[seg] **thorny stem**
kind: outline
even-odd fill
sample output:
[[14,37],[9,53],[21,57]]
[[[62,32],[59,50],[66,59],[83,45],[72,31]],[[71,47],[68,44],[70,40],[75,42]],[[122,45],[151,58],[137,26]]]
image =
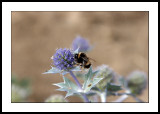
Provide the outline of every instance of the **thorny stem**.
[[102,93],[100,93],[100,98],[102,103],[106,102],[106,93],[104,92]]
[[126,90],[126,93],[110,93],[110,94],[118,96],[122,96],[120,98],[113,102],[121,102],[125,100],[127,98],[129,97],[127,96],[131,96],[138,102],[145,102],[143,101],[142,100],[138,98],[133,94],[129,91]]
[[[127,92],[125,94],[121,94],[122,96],[116,100],[112,102],[123,102],[127,97],[128,99],[128,94],[130,94],[130,91],[128,90],[124,91]],[[117,95],[118,95],[118,93],[114,94]],[[119,93],[119,95],[120,95],[120,94]]]
[[[69,70],[70,74],[75,81],[78,87],[82,90],[82,87],[75,75],[74,75],[72,71],[70,71]],[[82,95],[85,101],[85,102],[89,102],[89,101],[86,95],[83,93]]]
[[116,96],[129,95],[131,95],[131,93],[112,93],[110,92],[109,94]]
[[104,102],[102,103],[107,102],[107,89],[105,89],[105,91],[100,93],[101,102]]
[[114,101],[112,102],[123,102],[127,97],[128,99],[128,95],[124,94],[121,96],[121,97]]

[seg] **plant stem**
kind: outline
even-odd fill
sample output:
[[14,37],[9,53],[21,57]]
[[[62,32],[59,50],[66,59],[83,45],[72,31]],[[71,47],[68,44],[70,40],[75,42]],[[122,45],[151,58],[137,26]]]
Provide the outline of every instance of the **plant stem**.
[[114,101],[115,102],[123,102],[127,97],[128,99],[128,95],[125,94],[121,96],[121,97]]
[[[74,75],[72,71],[70,71],[69,70],[70,74],[75,81],[78,87],[82,90],[82,87],[75,75]],[[83,93],[82,95],[85,101],[85,102],[89,102],[89,101],[86,95]]]
[[145,101],[143,101],[135,96],[136,95],[132,94],[130,95],[138,102],[144,103],[143,102]]
[[138,102],[145,102],[143,101],[142,100],[138,98],[128,90],[126,90],[126,93],[118,93],[114,94],[116,93],[111,93],[112,95],[121,96],[120,98],[113,102],[121,102],[125,100],[127,98],[129,97],[127,96],[131,96]]
[[102,103],[106,102],[106,93],[104,92],[102,93],[100,93],[100,98]]
[[129,93],[131,92],[126,90],[126,94],[125,94],[121,94],[122,96],[113,102],[123,102],[127,97],[128,99],[128,95],[127,94],[131,94]]
[[100,97],[102,103],[107,102],[107,89],[106,87],[105,91],[102,92],[101,90],[100,93],[98,93]]

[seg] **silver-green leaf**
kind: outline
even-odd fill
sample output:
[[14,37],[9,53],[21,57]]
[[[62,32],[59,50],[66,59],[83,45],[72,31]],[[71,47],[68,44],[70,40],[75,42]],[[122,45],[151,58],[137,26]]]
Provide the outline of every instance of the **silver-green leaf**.
[[66,91],[67,93],[65,97],[65,98],[72,95],[77,94],[79,94],[80,90],[79,92],[79,87],[67,78],[65,77],[63,77],[64,81],[64,82],[59,83],[55,84],[53,84],[61,88],[57,89],[57,90],[62,91]]
[[50,74],[51,73],[52,74],[61,73],[61,69],[60,71],[58,68],[50,66],[53,67],[49,70],[43,73],[44,74]]
[[85,93],[89,92],[91,88],[95,86],[98,82],[102,80],[104,78],[97,78],[93,77],[96,72],[92,72],[92,68],[91,66],[87,74],[85,75],[83,87],[82,87],[84,91],[84,93]]
[[121,85],[117,85],[112,83],[108,83],[107,86],[107,90],[112,92],[116,92],[117,91],[122,90]]

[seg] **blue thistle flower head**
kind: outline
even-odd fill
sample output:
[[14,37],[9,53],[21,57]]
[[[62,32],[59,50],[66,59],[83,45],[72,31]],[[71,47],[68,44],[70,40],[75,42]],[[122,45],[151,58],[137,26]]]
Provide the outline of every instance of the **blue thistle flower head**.
[[75,50],[76,50],[78,47],[80,52],[85,52],[89,50],[90,50],[91,46],[90,47],[89,41],[84,38],[80,37],[82,36],[78,36],[73,40],[72,45],[72,49]]
[[53,57],[53,64],[56,65],[54,66],[60,70],[66,70],[67,71],[73,68],[74,66],[74,54],[70,51],[72,50],[68,49],[64,48],[65,49],[59,48],[61,49],[57,49],[56,52]]
[[56,52],[51,58],[53,61],[53,63],[52,64],[56,67],[50,66],[53,67],[49,70],[48,70],[42,74],[51,74],[49,73],[54,74],[59,73],[63,75],[64,75],[70,72],[71,71],[81,71],[80,67],[75,65],[74,54],[78,52],[78,49],[74,51],[73,50],[64,48],[65,49],[59,48],[61,49],[57,49]]

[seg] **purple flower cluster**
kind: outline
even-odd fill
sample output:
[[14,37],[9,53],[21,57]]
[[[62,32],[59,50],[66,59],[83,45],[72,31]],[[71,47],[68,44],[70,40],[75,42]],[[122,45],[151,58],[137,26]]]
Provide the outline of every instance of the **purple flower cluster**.
[[78,47],[80,52],[85,52],[89,50],[90,48],[90,46],[88,40],[85,39],[79,36],[77,36],[73,41],[72,45],[72,49],[75,50],[76,50]]
[[71,51],[71,50],[65,48],[63,49],[59,48],[61,49],[57,49],[55,55],[54,53],[53,60],[54,62],[53,63],[58,69],[63,70],[67,70],[67,71],[73,68],[74,66],[74,55]]

